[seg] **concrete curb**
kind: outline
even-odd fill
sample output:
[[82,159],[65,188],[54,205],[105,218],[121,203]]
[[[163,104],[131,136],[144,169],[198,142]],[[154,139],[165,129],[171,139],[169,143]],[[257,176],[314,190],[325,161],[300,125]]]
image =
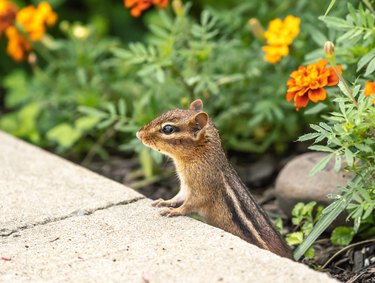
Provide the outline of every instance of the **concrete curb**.
[[2,197],[0,201],[0,282],[218,282],[338,282],[325,274],[316,272],[301,264],[277,256],[245,242],[235,236],[187,217],[167,218],[159,217],[157,209],[150,206],[150,201],[134,191],[55,156],[0,132],[0,189]]

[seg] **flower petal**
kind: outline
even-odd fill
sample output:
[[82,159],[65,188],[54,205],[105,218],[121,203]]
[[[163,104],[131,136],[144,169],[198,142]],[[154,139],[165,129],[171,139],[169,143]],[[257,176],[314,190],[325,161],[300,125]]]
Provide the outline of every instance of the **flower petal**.
[[[328,68],[329,73],[330,73],[328,78],[327,85],[328,86],[332,86],[337,85],[339,81],[338,76],[333,68],[334,67],[329,67],[331,68]],[[342,72],[342,68],[341,66],[337,66],[338,69],[340,73]]]
[[365,96],[369,96],[373,94],[375,94],[375,82],[368,81],[367,83],[366,81],[364,93]]
[[308,96],[311,101],[315,103],[319,101],[322,101],[326,99],[326,90],[324,88],[320,88],[318,89],[310,89],[308,93]]
[[297,111],[301,108],[302,108],[306,107],[309,101],[309,99],[308,95],[303,95],[305,96],[295,96],[294,99],[294,103]]
[[316,63],[316,66],[320,73],[322,73],[328,63],[328,60],[324,59],[320,60]]
[[288,90],[286,97],[286,99],[289,103],[295,96],[295,92],[290,92]]

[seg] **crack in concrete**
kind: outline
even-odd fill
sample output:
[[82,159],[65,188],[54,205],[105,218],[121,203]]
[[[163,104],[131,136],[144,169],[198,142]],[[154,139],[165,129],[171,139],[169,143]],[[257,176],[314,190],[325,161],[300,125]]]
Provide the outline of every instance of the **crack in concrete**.
[[9,231],[5,227],[4,229],[0,229],[0,236],[3,237],[8,237],[15,233],[28,229],[38,226],[44,225],[55,222],[61,221],[72,217],[81,216],[85,216],[90,215],[98,211],[107,209],[118,206],[131,204],[143,199],[147,198],[142,196],[129,200],[127,200],[115,203],[111,203],[105,206],[87,210],[85,209],[78,209],[67,215],[62,216],[53,218],[48,218],[42,221],[25,225]]

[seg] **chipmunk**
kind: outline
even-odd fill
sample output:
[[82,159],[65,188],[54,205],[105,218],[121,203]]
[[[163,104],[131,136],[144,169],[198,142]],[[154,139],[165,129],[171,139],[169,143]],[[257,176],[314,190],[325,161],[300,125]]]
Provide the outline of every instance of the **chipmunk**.
[[158,207],[165,207],[159,212],[163,216],[178,216],[196,213],[202,217],[205,222],[238,236],[246,241],[284,257],[292,258],[291,250],[282,237],[275,229],[267,215],[257,203],[228,161],[222,147],[218,131],[206,112],[203,112],[203,102],[199,99],[192,102],[188,110],[176,109],[164,113],[140,129],[136,134],[137,138],[141,140],[143,144],[172,158],[181,184],[179,192],[171,199],[167,200],[159,199],[154,201],[152,205]]

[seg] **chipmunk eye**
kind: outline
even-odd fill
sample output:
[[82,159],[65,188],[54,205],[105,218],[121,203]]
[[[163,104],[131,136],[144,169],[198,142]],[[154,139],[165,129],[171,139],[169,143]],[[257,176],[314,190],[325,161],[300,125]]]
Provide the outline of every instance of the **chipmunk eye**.
[[177,128],[171,125],[165,125],[162,129],[162,131],[163,133],[168,135],[171,134],[177,130]]

